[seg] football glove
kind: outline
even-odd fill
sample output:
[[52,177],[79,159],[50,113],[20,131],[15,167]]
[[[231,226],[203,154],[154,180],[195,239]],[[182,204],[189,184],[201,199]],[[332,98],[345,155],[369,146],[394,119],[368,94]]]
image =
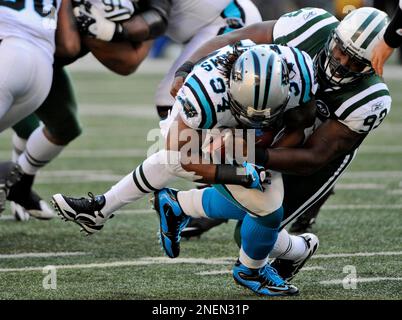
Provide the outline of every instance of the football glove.
[[111,41],[116,33],[122,33],[122,25],[108,20],[104,16],[104,12],[94,5],[86,1],[83,2],[83,3],[73,9],[74,14],[76,18],[79,30],[81,34],[105,41]]
[[248,185],[245,187],[252,189],[257,189],[261,191],[264,191],[264,187],[262,185],[263,183],[267,183],[269,177],[264,167],[249,163],[245,161],[245,162],[242,163],[242,168],[243,166],[246,170],[246,174],[248,179]]

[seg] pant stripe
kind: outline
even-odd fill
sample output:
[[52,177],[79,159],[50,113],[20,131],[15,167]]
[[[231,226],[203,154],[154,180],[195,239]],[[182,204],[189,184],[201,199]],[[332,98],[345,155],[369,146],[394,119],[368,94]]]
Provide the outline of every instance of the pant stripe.
[[322,197],[327,192],[329,192],[339,178],[343,173],[354,158],[357,152],[357,149],[351,153],[345,156],[345,157],[338,169],[328,180],[322,187],[297,209],[287,218],[282,222],[280,228],[285,228],[288,223],[297,218],[301,215]]

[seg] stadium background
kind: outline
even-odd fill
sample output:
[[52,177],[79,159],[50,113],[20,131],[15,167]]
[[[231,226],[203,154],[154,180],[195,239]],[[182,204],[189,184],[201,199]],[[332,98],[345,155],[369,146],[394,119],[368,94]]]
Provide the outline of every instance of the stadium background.
[[[88,238],[79,233],[76,225],[64,222],[57,218],[50,221],[31,220],[17,223],[6,209],[0,220],[0,299],[261,299],[234,284],[229,270],[237,255],[237,248],[232,237],[234,225],[233,221],[212,230],[199,239],[183,240],[180,258],[172,260],[162,255],[157,239],[158,222],[146,198],[125,208],[97,234]],[[393,101],[391,113],[380,127],[366,139],[357,158],[335,188],[336,195],[327,202],[313,229],[320,239],[321,245],[317,253],[304,269],[293,281],[301,290],[300,296],[291,299],[402,299],[402,248],[402,127],[400,123],[402,116],[402,67],[398,65],[399,55],[395,52],[385,69],[385,79],[390,88]],[[170,44],[159,58],[148,58],[135,74],[125,77],[110,73],[91,57],[86,57],[69,67],[79,104],[79,112],[84,131],[56,160],[38,174],[35,187],[48,201],[52,194],[59,192],[71,195],[84,195],[88,192],[101,193],[142,161],[151,142],[145,140],[150,129],[157,128],[157,117],[153,103],[155,88],[177,53],[178,47]],[[341,16],[345,5],[362,5],[363,1],[274,1],[254,0],[260,7],[264,18],[269,19],[299,7],[308,6],[322,7]],[[2,159],[8,159],[11,153],[10,130],[0,136],[0,153]],[[49,265],[56,266],[56,288],[46,286]],[[179,181],[174,186],[189,189],[190,183]],[[355,274],[358,283],[346,280]]]

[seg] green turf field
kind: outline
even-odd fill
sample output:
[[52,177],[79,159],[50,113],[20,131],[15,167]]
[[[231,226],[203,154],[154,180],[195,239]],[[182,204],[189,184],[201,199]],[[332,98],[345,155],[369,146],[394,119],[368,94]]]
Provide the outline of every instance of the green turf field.
[[[197,240],[183,241],[180,259],[172,260],[164,256],[159,247],[156,234],[158,227],[156,214],[151,211],[146,198],[125,208],[96,235],[85,237],[76,224],[64,222],[58,218],[48,221],[31,220],[27,222],[15,222],[6,209],[0,222],[0,299],[262,299],[235,285],[229,271],[236,258],[238,251],[232,237],[234,221],[214,229]],[[302,293],[293,299],[402,299],[402,124],[402,82],[394,80],[389,82],[393,100],[393,109],[379,129],[367,138],[358,156],[338,185],[336,193],[325,206],[314,228],[321,244],[316,256],[306,266],[293,281]],[[83,135],[69,146],[62,155],[42,171],[37,177],[36,190],[48,200],[54,192],[83,197],[87,192],[102,193],[121,177],[129,172],[143,160],[147,149],[152,143],[144,139],[151,128],[157,128],[157,117],[153,107],[153,95],[157,84],[162,75],[134,75],[126,78],[102,73],[75,73],[73,76],[80,108],[80,116],[84,130]],[[43,266],[56,265],[57,289],[44,289]],[[342,280],[349,275],[348,266],[354,266],[359,281],[354,289],[344,289]],[[0,137],[0,152],[2,160],[9,157],[11,131],[7,131]],[[188,182],[179,182],[176,186],[186,188],[191,187]]]

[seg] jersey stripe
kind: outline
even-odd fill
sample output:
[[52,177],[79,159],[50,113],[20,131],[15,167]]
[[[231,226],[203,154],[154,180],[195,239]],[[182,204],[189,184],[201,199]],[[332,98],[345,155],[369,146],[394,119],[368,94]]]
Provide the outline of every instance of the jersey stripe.
[[223,19],[224,18],[238,18],[242,20],[242,22],[245,22],[245,14],[243,8],[238,4],[237,0],[234,0],[225,8],[221,15]]
[[[310,55],[310,57],[314,58],[316,54],[320,51],[328,40],[329,36],[334,29],[339,25],[338,21],[327,25],[323,27],[316,31],[308,37],[301,42],[295,45],[296,41],[291,41],[289,45],[294,46],[303,51],[304,51]],[[298,40],[297,42],[299,42],[299,38]]]
[[268,97],[270,89],[270,85],[272,80],[272,68],[269,67],[272,65],[274,59],[274,55],[271,55],[266,65],[266,81],[264,89],[264,96],[263,100],[262,109],[266,109],[267,105]]
[[310,99],[309,94],[311,90],[312,81],[311,76],[308,70],[304,57],[301,52],[297,49],[291,48],[292,51],[295,57],[295,60],[299,70],[300,74],[300,78],[302,82],[301,95],[301,102],[309,101]]
[[325,13],[325,14],[318,16],[306,23],[302,25],[299,29],[279,38],[275,39],[275,43],[286,44],[290,44],[291,41],[295,41],[295,43],[292,43],[292,46],[299,44],[303,41],[308,38],[314,33],[321,28],[327,25],[338,21],[334,16],[329,13]]
[[344,120],[353,112],[357,109],[364,106],[368,104],[373,100],[379,97],[385,96],[389,96],[389,91],[387,90],[381,90],[373,93],[358,101],[354,104],[347,108],[339,117],[340,120]]
[[351,38],[352,42],[355,42],[363,33],[363,32],[367,27],[375,18],[379,13],[378,11],[373,11],[375,12],[372,12],[360,26]]
[[289,47],[291,50],[294,56],[294,59],[296,63],[297,67],[299,71],[301,83],[301,93],[300,95],[301,99],[304,95],[306,86],[306,79],[301,75],[303,74],[302,71],[300,64],[300,62],[297,55],[296,50],[293,48]]
[[302,102],[303,103],[305,103],[311,100],[311,95],[313,84],[313,80],[312,76],[310,72],[311,68],[308,67],[306,60],[304,55],[299,51],[298,53],[301,57],[304,66],[303,77],[306,77],[306,81],[307,85],[304,96]]
[[352,105],[374,92],[377,91],[384,90],[388,90],[387,86],[383,83],[378,83],[376,84],[371,86],[357,94],[351,97],[342,103],[340,107],[335,111],[336,116],[340,116],[344,111]]
[[258,109],[259,98],[260,92],[260,85],[261,71],[259,59],[254,51],[251,51],[253,59],[254,69],[254,75],[255,73],[254,82],[254,109]]
[[202,83],[199,78],[195,74],[186,81],[186,86],[189,87],[197,101],[201,109],[202,115],[202,119],[200,124],[200,128],[205,129],[211,129],[216,125],[217,121],[214,106],[209,96],[207,91]]
[[387,22],[387,18],[384,18],[375,28],[366,39],[361,46],[361,48],[366,49],[373,40],[377,34],[381,31],[386,24]]

